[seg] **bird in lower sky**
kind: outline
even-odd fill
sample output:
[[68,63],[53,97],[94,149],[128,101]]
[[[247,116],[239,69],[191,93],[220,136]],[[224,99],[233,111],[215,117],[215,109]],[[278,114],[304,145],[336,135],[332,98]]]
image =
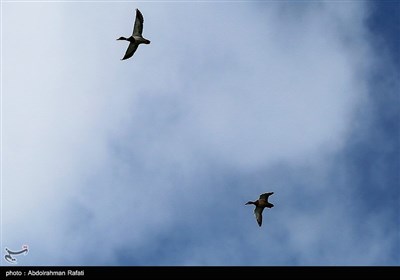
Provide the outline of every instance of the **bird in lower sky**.
[[256,206],[254,213],[258,224],[261,228],[262,222],[262,213],[265,207],[270,208],[274,207],[274,205],[273,204],[268,202],[268,199],[270,195],[274,194],[274,192],[268,192],[270,193],[265,193],[260,195],[259,199],[255,201],[250,201],[245,204],[246,205],[252,204]]
[[118,38],[117,40],[125,40],[130,42],[130,43],[123,58],[120,60],[124,60],[129,58],[132,57],[135,52],[140,44],[150,44],[150,41],[142,37],[143,25],[144,19],[142,13],[138,10],[140,9],[136,9],[136,18],[134,24],[133,32],[131,36],[127,38],[123,37]]

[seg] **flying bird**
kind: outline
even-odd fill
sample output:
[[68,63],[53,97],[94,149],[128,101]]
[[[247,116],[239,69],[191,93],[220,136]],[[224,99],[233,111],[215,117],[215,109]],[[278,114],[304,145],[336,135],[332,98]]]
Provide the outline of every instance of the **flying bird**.
[[142,13],[137,8],[136,11],[136,18],[134,24],[133,32],[131,36],[127,38],[123,37],[118,38],[117,40],[125,40],[130,42],[130,43],[123,58],[120,60],[124,60],[129,58],[133,56],[139,45],[140,44],[150,44],[150,41],[142,37],[143,25],[144,20],[143,17]]
[[259,199],[253,202],[254,201],[250,201],[245,204],[246,205],[252,204],[256,206],[254,213],[258,224],[261,228],[262,222],[262,213],[265,207],[270,208],[274,207],[274,205],[273,204],[268,202],[268,197],[273,194],[275,193],[273,192],[268,192],[270,193],[265,193],[260,195]]

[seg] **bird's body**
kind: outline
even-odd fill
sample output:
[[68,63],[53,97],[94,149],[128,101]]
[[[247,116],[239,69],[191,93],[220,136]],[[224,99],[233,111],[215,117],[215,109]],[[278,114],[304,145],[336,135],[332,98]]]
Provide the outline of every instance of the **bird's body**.
[[274,205],[273,204],[268,202],[268,197],[274,193],[272,192],[268,193],[265,193],[260,195],[259,199],[255,201],[250,201],[245,204],[246,205],[252,204],[256,206],[254,213],[255,214],[258,225],[261,227],[262,223],[262,213],[265,207],[270,208],[274,207]]
[[132,57],[135,52],[140,44],[150,44],[150,41],[142,37],[143,27],[143,23],[144,21],[143,16],[140,11],[136,8],[136,18],[135,20],[133,32],[131,36],[127,38],[123,37],[118,38],[117,40],[125,40],[130,42],[130,43],[123,58],[120,60],[124,60],[129,58]]

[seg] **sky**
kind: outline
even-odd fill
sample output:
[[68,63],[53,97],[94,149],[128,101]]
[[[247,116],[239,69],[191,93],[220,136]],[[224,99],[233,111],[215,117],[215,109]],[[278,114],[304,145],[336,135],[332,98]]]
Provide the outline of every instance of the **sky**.
[[[400,224],[399,53],[400,1],[167,1],[98,2],[94,1],[1,1],[1,237],[2,265],[10,265],[4,260],[5,248],[19,251],[24,244],[29,246],[29,254],[16,256],[19,265],[184,266],[396,266],[400,265]],[[143,36],[152,43],[140,46],[132,58],[121,61],[129,43],[115,39],[131,35],[136,7],[144,16]],[[253,213],[254,206],[244,204],[265,192],[275,192],[268,200],[276,206],[264,211],[262,228],[258,226]]]

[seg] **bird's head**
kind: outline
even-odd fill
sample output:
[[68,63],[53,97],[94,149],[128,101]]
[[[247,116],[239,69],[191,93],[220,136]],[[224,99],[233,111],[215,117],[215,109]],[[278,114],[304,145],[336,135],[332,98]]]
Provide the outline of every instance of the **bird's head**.
[[244,205],[248,205],[253,204],[255,205],[255,202],[251,201],[249,201]]
[[128,40],[128,39],[124,37],[121,37],[116,40]]

